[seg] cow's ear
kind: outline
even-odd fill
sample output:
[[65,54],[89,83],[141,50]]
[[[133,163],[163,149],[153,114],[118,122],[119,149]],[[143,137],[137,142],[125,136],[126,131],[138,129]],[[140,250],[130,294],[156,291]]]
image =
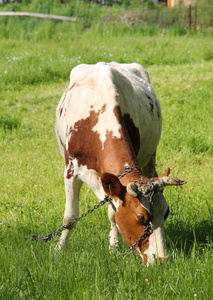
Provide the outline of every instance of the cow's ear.
[[103,173],[101,177],[101,179],[104,190],[108,195],[120,197],[119,198],[122,200],[123,200],[126,190],[126,188],[121,184],[119,180],[115,175],[108,173]]
[[165,172],[158,177],[168,177],[170,173],[170,168],[167,168],[166,172]]

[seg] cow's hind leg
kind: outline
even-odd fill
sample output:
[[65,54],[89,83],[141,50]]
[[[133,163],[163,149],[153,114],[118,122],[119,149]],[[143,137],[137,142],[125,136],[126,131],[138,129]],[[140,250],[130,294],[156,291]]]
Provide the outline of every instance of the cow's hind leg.
[[[79,197],[80,189],[82,185],[82,181],[75,176],[67,176],[67,169],[65,169],[65,185],[66,201],[65,210],[64,214],[63,225],[67,225],[71,221],[75,219],[75,218],[79,216]],[[67,245],[71,232],[72,228],[74,227],[76,223],[75,223],[68,229],[62,230],[62,234],[58,243],[56,247],[56,250],[60,250],[63,245]]]

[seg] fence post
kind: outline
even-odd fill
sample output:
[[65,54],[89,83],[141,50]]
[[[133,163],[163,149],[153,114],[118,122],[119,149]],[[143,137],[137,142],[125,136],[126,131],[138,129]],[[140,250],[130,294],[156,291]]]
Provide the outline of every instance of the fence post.
[[191,30],[191,3],[189,6],[189,30]]
[[197,18],[197,5],[195,5],[194,10],[194,31],[196,34],[196,30]]

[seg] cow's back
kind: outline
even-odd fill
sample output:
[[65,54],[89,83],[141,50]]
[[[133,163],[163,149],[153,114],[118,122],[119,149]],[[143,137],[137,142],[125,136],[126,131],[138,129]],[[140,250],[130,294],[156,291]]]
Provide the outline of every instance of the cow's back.
[[[63,95],[57,108],[56,127],[57,136],[63,154],[72,136],[72,133],[79,130],[79,125],[82,124],[81,120],[85,120],[84,124],[90,127],[91,133],[96,133],[101,142],[103,148],[109,132],[111,133],[111,137],[119,138],[121,126],[125,126],[141,167],[146,164],[154,153],[160,138],[161,128],[161,113],[160,106],[155,93],[150,83],[147,71],[140,64],[118,64],[113,62],[111,63],[99,63],[95,65],[80,65],[74,68],[71,73],[69,86]],[[115,108],[119,108],[122,114],[122,120],[117,116]],[[93,122],[91,120],[95,116]]]

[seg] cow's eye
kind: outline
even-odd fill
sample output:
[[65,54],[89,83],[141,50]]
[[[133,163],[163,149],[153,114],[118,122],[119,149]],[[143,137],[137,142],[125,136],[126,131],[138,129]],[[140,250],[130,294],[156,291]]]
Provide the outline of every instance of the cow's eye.
[[146,221],[144,216],[142,215],[136,215],[136,217],[138,220],[142,225],[146,225],[147,222]]

